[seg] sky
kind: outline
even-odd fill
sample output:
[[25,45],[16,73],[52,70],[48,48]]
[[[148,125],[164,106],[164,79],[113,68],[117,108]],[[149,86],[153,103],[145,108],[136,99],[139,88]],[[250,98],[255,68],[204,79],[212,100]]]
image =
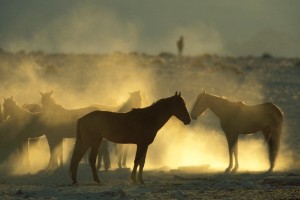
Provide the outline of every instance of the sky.
[[184,55],[197,55],[205,53],[242,56],[253,55],[260,55],[264,53],[269,53],[275,56],[300,57],[300,11],[300,0],[253,0],[249,1],[243,0],[213,0],[209,1],[199,0],[153,0],[149,1],[131,0],[122,1],[112,0],[53,0],[49,1],[43,0],[0,0],[0,48],[7,51],[17,52],[22,50],[27,51],[43,51],[51,53],[107,53],[116,51],[127,52],[142,52],[152,54],[158,54],[162,52],[177,53],[176,42],[182,34],[185,42]]

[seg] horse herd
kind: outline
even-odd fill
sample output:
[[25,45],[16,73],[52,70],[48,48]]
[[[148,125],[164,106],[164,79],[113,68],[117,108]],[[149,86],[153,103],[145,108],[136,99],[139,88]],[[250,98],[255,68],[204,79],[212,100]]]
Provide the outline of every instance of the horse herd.
[[[1,139],[0,143],[1,153],[1,162],[5,159],[9,152],[16,148],[22,149],[23,144],[27,142],[29,138],[37,138],[45,134],[49,145],[50,155],[48,169],[54,169],[63,164],[63,151],[62,146],[63,138],[76,138],[76,139],[70,163],[70,172],[73,183],[77,183],[76,175],[79,163],[86,152],[90,149],[89,160],[93,176],[94,182],[100,182],[97,174],[96,161],[98,156],[98,165],[99,167],[102,156],[106,162],[105,166],[106,170],[109,166],[107,146],[108,141],[118,144],[120,149],[123,149],[118,156],[119,160],[119,167],[124,166],[126,161],[126,145],[120,146],[126,144],[136,144],[137,146],[131,178],[134,183],[144,183],[143,176],[143,171],[148,147],[154,140],[157,133],[172,116],[174,116],[186,125],[190,124],[191,118],[196,119],[209,108],[219,119],[227,140],[229,155],[229,164],[225,172],[236,172],[239,166],[238,159],[238,134],[251,134],[261,131],[268,145],[269,157],[270,166],[268,172],[272,172],[274,167],[280,144],[280,139],[283,120],[283,113],[280,108],[272,103],[268,102],[256,105],[247,105],[242,102],[232,102],[225,98],[203,92],[199,94],[193,107],[189,115],[182,94],[176,92],[173,96],[159,100],[148,107],[140,108],[142,99],[140,91],[132,92],[126,102],[122,106],[116,107],[107,107],[99,105],[94,105],[83,108],[70,110],[58,105],[51,96],[53,92],[47,93],[41,93],[41,106],[32,104],[19,107],[12,98],[4,98],[3,109],[3,113],[1,117],[0,132]],[[136,175],[138,166],[139,167],[138,178]],[[125,158],[121,163],[123,153]]]
[[[41,97],[41,104],[26,104],[21,107],[14,101],[13,97],[8,98],[4,98],[3,109],[3,115],[1,111],[0,137],[1,136],[0,146],[1,150],[0,155],[0,162],[4,161],[9,156],[11,152],[18,148],[20,152],[23,152],[23,146],[28,147],[28,139],[37,138],[45,136],[49,145],[50,153],[50,159],[48,165],[47,170],[53,170],[63,165],[63,138],[76,138],[76,123],[78,118],[94,110],[107,110],[123,112],[128,111],[134,107],[141,107],[142,97],[139,91],[131,92],[126,102],[120,106],[92,105],[88,107],[76,109],[67,109],[55,103],[55,101],[52,97],[52,91],[47,93],[40,93]],[[105,157],[104,161],[108,162],[107,157],[108,151],[102,148],[99,154],[101,157]],[[122,151],[117,151],[120,155],[119,158],[122,159]]]

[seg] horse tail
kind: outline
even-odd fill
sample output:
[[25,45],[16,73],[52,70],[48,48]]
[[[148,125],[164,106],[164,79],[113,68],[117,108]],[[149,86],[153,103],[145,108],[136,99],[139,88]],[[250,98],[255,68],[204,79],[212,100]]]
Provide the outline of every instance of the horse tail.
[[78,167],[78,165],[81,159],[82,155],[80,155],[82,151],[83,146],[83,142],[81,133],[80,128],[80,118],[77,122],[76,131],[76,139],[72,156],[71,158],[69,172],[73,181],[73,184],[76,183],[76,175]]
[[280,108],[275,105],[274,104],[276,114],[274,115],[275,119],[274,122],[275,122],[271,128],[270,126],[270,133],[268,142],[269,146],[269,153],[270,167],[269,171],[272,171],[274,167],[276,159],[277,158],[280,146],[281,135],[282,131],[283,121],[283,113],[280,109]]

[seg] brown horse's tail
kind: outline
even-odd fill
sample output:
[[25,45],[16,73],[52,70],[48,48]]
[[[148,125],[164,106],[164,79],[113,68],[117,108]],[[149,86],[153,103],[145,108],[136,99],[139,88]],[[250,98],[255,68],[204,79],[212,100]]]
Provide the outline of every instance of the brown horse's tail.
[[80,161],[82,156],[80,155],[82,151],[82,149],[83,143],[81,134],[80,129],[80,118],[77,122],[76,133],[77,131],[75,144],[74,148],[70,163],[69,174],[70,172],[70,174],[74,185],[77,182],[76,177],[78,166],[78,165]]

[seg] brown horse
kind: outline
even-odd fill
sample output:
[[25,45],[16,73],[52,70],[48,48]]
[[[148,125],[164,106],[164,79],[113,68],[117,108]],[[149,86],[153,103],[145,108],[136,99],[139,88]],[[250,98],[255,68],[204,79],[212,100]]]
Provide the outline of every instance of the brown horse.
[[189,124],[191,120],[183,99],[180,94],[176,93],[174,96],[160,100],[148,107],[139,109],[133,109],[132,111],[125,113],[119,113],[100,111],[95,111],[88,114],[78,120],[77,125],[77,133],[75,145],[70,164],[70,172],[73,183],[77,183],[76,176],[79,162],[88,149],[91,148],[89,159],[94,181],[99,183],[100,181],[97,174],[95,165],[97,153],[103,139],[104,138],[115,143],[132,144],[136,144],[137,148],[133,170],[131,174],[131,178],[134,183],[137,183],[136,176],[137,167],[139,166],[138,180],[142,184],[144,183],[143,176],[143,170],[148,147],[154,140],[157,133],[168,120],[173,116],[175,116],[185,124]]
[[246,105],[242,102],[232,102],[224,98],[209,94],[204,92],[199,95],[192,109],[191,114],[192,119],[196,119],[200,115],[207,109],[210,109],[220,120],[221,126],[226,136],[229,152],[229,165],[225,171],[227,174],[233,168],[233,154],[235,158],[235,165],[232,172],[236,172],[239,166],[238,159],[238,134],[250,134],[262,131],[262,132],[269,147],[269,157],[270,167],[268,172],[272,172],[279,149],[281,132],[283,120],[283,112],[274,104],[269,102],[251,106]]

